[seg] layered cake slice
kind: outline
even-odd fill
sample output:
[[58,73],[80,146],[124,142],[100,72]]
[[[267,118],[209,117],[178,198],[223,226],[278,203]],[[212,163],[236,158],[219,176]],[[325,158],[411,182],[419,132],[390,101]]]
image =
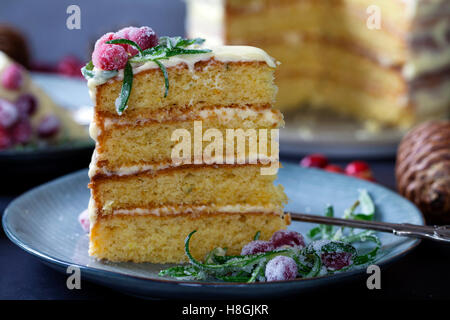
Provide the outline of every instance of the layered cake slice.
[[450,111],[450,2],[446,0],[350,0],[330,1],[291,0],[187,0],[187,32],[189,36],[204,37],[218,44],[248,44],[261,47],[283,64],[275,71],[280,92],[277,96],[277,105],[282,111],[306,107],[320,108],[326,112],[332,110],[361,120],[383,125],[406,126],[425,119],[448,116]]
[[106,260],[164,263],[185,261],[184,239],[192,230],[197,230],[193,254],[200,259],[214,247],[226,247],[229,254],[239,254],[242,248],[259,231],[262,239],[268,239],[273,233],[289,224],[289,216],[283,213],[283,205],[286,200],[282,187],[273,185],[278,167],[278,128],[284,124],[281,112],[272,108],[276,91],[273,75],[276,65],[273,59],[260,49],[254,47],[236,46],[202,47],[202,39],[158,38],[149,27],[129,28],[107,34],[97,41],[92,61],[84,70],[95,106],[94,120],[89,130],[96,146],[89,172],[91,195],[89,210],[91,223],[90,238],[90,255]]

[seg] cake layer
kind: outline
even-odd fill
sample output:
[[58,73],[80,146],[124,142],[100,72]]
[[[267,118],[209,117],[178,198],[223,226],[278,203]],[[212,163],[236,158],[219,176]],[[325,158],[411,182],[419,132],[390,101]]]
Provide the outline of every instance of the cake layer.
[[125,261],[163,263],[178,263],[188,261],[184,252],[184,240],[191,231],[197,230],[191,241],[191,253],[198,259],[203,260],[208,252],[217,247],[227,248],[227,253],[231,255],[238,255],[244,245],[253,240],[254,235],[259,231],[261,240],[268,240],[275,231],[286,228],[290,221],[288,215],[284,216],[254,212],[245,214],[237,213],[223,213],[194,216],[187,214],[160,217],[154,216],[130,215],[116,215],[103,217],[92,227],[90,235],[90,246],[89,253],[97,258],[113,261]]
[[279,79],[285,77],[293,77],[299,74],[305,74],[322,78],[326,78],[335,79],[340,82],[359,89],[370,91],[379,95],[404,93],[407,89],[407,83],[401,73],[401,69],[382,65],[365,52],[354,46],[338,42],[329,42],[322,38],[310,38],[301,40],[297,43],[268,43],[264,44],[267,51],[278,60],[283,62],[276,71],[277,85]]
[[192,61],[192,66],[183,60],[171,62],[167,69],[170,88],[167,97],[164,97],[164,79],[162,74],[155,64],[148,64],[135,68],[132,89],[128,102],[128,107],[121,117],[116,112],[115,102],[120,93],[122,82],[119,77],[114,78],[103,84],[95,86],[91,84],[92,94],[95,98],[96,104],[95,112],[97,116],[136,119],[148,119],[153,117],[156,111],[189,108],[201,109],[205,107],[237,105],[243,106],[247,105],[262,106],[272,105],[277,88],[273,85],[273,77],[274,67],[269,65],[266,61],[219,61],[211,57],[206,60]]
[[[280,112],[271,108],[229,107],[224,107],[184,113],[177,118],[172,118],[162,123],[154,121],[145,121],[137,122],[133,121],[104,119],[101,130],[91,130],[91,132],[99,132],[98,136],[93,136],[98,144],[91,168],[90,176],[95,175],[96,171],[121,174],[130,171],[161,166],[165,167],[174,165],[175,157],[182,157],[190,163],[194,163],[194,146],[199,145],[194,140],[201,141],[200,152],[202,159],[208,163],[218,163],[219,157],[222,163],[226,163],[226,157],[229,150],[236,161],[240,155],[245,159],[257,161],[259,153],[267,158],[278,156],[278,149],[275,145],[276,154],[272,155],[272,140],[278,142],[277,137],[272,137],[272,129],[277,128],[283,124],[283,118]],[[178,152],[173,153],[182,142],[189,143],[190,157]],[[182,130],[183,138],[173,134]],[[243,137],[243,140],[232,138],[237,135]],[[265,154],[261,154],[261,150],[266,150]],[[230,145],[233,140],[235,145]],[[264,142],[265,148],[261,149]],[[190,136],[185,136],[186,132]],[[216,161],[211,160],[216,157]]]
[[[318,80],[319,79],[308,77],[299,77],[293,78],[282,79],[277,83],[280,87],[279,103],[284,105],[288,109],[292,109],[304,106],[312,106],[318,108],[333,109],[340,113],[355,117],[364,121],[377,121],[383,123],[402,127],[411,125],[415,119],[415,115],[412,108],[412,102],[408,100],[408,96],[401,95],[397,96],[377,96],[356,88],[348,86],[338,81],[334,81],[330,78]],[[303,88],[301,91],[295,88]]]
[[150,208],[190,205],[199,206],[204,205],[209,206],[250,205],[264,207],[275,207],[282,208],[283,203],[287,200],[282,187],[273,185],[276,175],[261,175],[261,165],[247,165],[235,166],[231,165],[211,166],[193,165],[156,171],[142,172],[137,174],[124,176],[103,176],[97,175],[91,178],[90,189],[97,215],[107,215],[123,209]]

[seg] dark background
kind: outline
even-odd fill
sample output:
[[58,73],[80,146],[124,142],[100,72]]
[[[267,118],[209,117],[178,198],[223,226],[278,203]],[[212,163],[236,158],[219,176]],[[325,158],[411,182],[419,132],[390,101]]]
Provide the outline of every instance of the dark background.
[[[93,43],[103,34],[129,25],[138,26],[145,25],[150,26],[160,35],[176,36],[184,34],[184,26],[185,4],[183,0],[36,0],[0,0],[0,23],[7,23],[13,25],[25,34],[30,44],[34,60],[41,62],[48,63],[59,61],[63,56],[73,55],[84,61],[89,61]],[[68,30],[66,26],[66,21],[69,16],[66,12],[69,5],[78,5],[81,10],[81,29]]]

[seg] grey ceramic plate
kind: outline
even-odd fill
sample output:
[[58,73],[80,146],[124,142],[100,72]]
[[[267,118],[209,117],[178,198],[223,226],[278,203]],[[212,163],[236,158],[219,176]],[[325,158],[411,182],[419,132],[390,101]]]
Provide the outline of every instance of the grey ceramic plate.
[[306,110],[293,111],[284,113],[284,117],[286,123],[284,128],[280,130],[280,153],[293,156],[301,156],[312,153],[322,153],[330,157],[337,158],[380,158],[396,155],[397,146],[406,131],[394,128],[385,128],[378,130],[367,130],[363,124],[351,119],[332,113],[327,110]]
[[[167,266],[152,264],[115,263],[100,262],[88,256],[88,237],[78,225],[77,215],[87,207],[89,196],[87,171],[84,170],[61,178],[30,191],[13,201],[3,215],[3,226],[8,237],[21,248],[36,256],[52,267],[65,273],[68,265],[80,266],[84,278],[130,294],[148,297],[193,298],[251,298],[277,296],[293,293],[298,293],[363,274],[365,270],[359,269],[335,275],[303,280],[249,284],[237,284],[177,281],[158,277],[157,272]],[[286,209],[290,211],[321,214],[327,204],[335,204],[336,213],[341,213],[354,202],[358,195],[357,189],[366,188],[375,200],[377,208],[377,220],[417,224],[423,224],[423,217],[413,204],[393,192],[375,184],[341,175],[310,169],[304,169],[292,164],[285,164],[279,173],[279,182],[283,184],[290,201]],[[398,237],[388,234],[379,234],[383,247],[376,263],[382,265],[395,261],[415,247],[420,241]],[[309,224],[293,222],[289,228],[304,233],[313,226]]]

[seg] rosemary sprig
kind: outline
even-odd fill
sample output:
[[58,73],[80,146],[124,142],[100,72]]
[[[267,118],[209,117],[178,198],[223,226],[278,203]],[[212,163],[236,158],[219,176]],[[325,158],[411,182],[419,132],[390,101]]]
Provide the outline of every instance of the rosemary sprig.
[[[264,281],[265,271],[267,263],[276,256],[282,255],[290,257],[296,262],[298,269],[298,276],[305,278],[315,277],[319,275],[341,273],[354,267],[372,262],[376,257],[381,245],[380,240],[375,236],[373,231],[364,231],[357,233],[344,233],[344,229],[323,226],[319,226],[313,229],[307,234],[322,242],[313,241],[303,249],[292,247],[285,247],[271,251],[249,255],[232,256],[226,254],[226,249],[216,248],[209,252],[204,262],[199,261],[193,257],[190,251],[190,241],[196,230],[192,231],[185,240],[185,252],[190,262],[189,265],[173,267],[160,272],[160,276],[167,276],[185,280],[206,280],[210,279],[231,282],[251,283],[257,281]],[[369,194],[364,190],[360,190],[359,199],[346,211],[346,218],[357,218],[374,219],[375,207]],[[345,252],[351,254],[351,264],[338,270],[328,267],[322,259],[324,253]],[[373,242],[376,246],[368,252],[360,254],[353,245],[357,242]],[[327,206],[325,215],[334,217],[334,210],[332,206]],[[258,240],[261,232],[257,232],[252,240]],[[361,204],[360,214],[354,214]]]
[[[136,42],[126,39],[116,39],[105,42],[108,44],[124,44],[129,45],[136,49],[139,53],[135,56],[129,58],[124,71],[124,75],[121,92],[116,103],[116,110],[120,116],[127,107],[128,100],[131,93],[133,75],[130,63],[143,63],[151,61],[155,63],[161,71],[164,79],[164,87],[165,85],[164,95],[165,99],[169,92],[169,81],[167,69],[161,60],[166,60],[173,56],[199,54],[211,52],[213,50],[207,49],[203,49],[189,48],[189,46],[200,45],[206,40],[200,38],[190,39],[186,39],[179,37],[161,37],[157,46],[143,50]],[[85,78],[88,79],[95,77],[93,62],[91,60],[86,66],[82,68],[82,73]]]
[[124,72],[124,77],[120,94],[118,98],[118,103],[116,103],[116,110],[119,115],[122,115],[123,111],[129,106],[127,105],[131,91],[133,82],[133,73],[131,65],[129,61],[128,61],[125,67]]

